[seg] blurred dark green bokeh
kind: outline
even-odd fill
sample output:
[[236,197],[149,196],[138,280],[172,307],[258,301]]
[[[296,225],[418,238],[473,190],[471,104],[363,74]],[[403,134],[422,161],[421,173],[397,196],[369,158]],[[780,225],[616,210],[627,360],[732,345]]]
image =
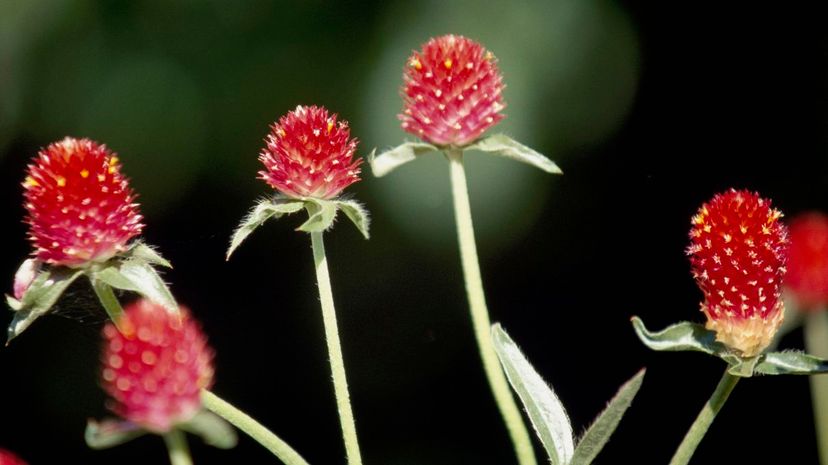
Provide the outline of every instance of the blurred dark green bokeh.
[[[17,264],[27,255],[19,185],[26,162],[40,147],[68,135],[98,139],[119,153],[147,218],[146,235],[177,267],[166,275],[178,297],[200,317],[218,353],[217,392],[264,421],[316,464],[343,463],[307,237],[293,231],[299,220],[290,217],[259,229],[228,264],[222,258],[230,233],[254,200],[270,190],[256,178],[258,153],[271,122],[298,104],[323,104],[350,122],[363,154],[395,145],[408,137],[397,124],[402,67],[410,51],[432,36],[453,32],[477,39],[496,54],[506,82],[507,118],[498,128],[555,159],[567,174],[554,178],[521,165],[472,153],[467,157],[474,214],[490,308],[560,394],[577,428],[584,428],[620,383],[645,364],[651,368],[640,396],[600,463],[635,458],[636,463],[663,463],[715,383],[720,366],[701,357],[650,355],[635,342],[627,318],[637,312],[655,326],[681,319],[701,319],[683,252],[689,216],[700,202],[729,186],[757,188],[788,212],[828,207],[826,154],[826,34],[811,14],[774,9],[709,8],[592,0],[378,2],[166,0],[132,1],[0,0],[0,205],[7,247],[0,248],[0,270],[9,283]],[[367,243],[344,221],[328,237],[329,257],[358,426],[367,464],[505,464],[514,460],[475,354],[458,260],[445,161],[432,155],[376,180],[365,165],[364,181],[348,189],[373,212],[373,238]],[[88,451],[81,440],[85,419],[107,415],[97,383],[98,331],[103,319],[88,288],[75,285],[55,317],[46,318],[0,355],[0,446],[15,448],[34,464],[56,462],[58,456],[76,463],[162,463],[162,441],[150,437],[106,452]],[[728,441],[757,439],[742,421],[774,423],[778,442],[799,447],[803,464],[815,457],[805,379],[745,382],[699,453],[700,464],[729,456],[770,461],[768,453],[728,451]],[[193,442],[196,463],[272,463],[260,447],[244,439],[237,450],[222,453]],[[755,407],[770,397],[780,400],[772,415]],[[681,405],[665,416],[665,405],[678,397]]]

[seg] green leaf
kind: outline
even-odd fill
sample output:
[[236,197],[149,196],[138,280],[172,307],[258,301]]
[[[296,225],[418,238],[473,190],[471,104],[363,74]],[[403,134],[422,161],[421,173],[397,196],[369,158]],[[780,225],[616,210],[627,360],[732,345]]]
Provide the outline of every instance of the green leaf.
[[617,427],[626,411],[631,404],[641,386],[646,370],[642,369],[622,386],[608,404],[606,408],[595,420],[578,443],[571,461],[570,465],[589,465],[601,451]]
[[100,423],[94,420],[88,420],[84,436],[86,442],[89,447],[93,449],[104,449],[116,446],[122,444],[138,437],[147,432],[135,424],[129,422],[113,420],[105,420]]
[[131,258],[126,260],[113,263],[106,267],[94,272],[92,278],[103,282],[114,288],[135,292],[165,307],[170,311],[176,313],[178,312],[178,306],[168,287],[150,264],[137,258]]
[[387,174],[400,166],[413,160],[418,156],[431,152],[435,152],[441,150],[437,147],[428,143],[418,142],[406,142],[394,148],[377,155],[372,152],[368,158],[374,176],[381,177]]
[[235,430],[226,421],[214,414],[203,409],[190,420],[179,425],[181,429],[199,436],[203,439],[206,444],[222,449],[229,449],[235,447],[238,441]]
[[19,311],[22,307],[22,303],[18,300],[12,296],[11,296],[7,294],[5,296],[7,304],[13,312]]
[[63,293],[84,271],[80,269],[76,269],[61,267],[54,267],[40,272],[27,289],[19,303],[19,308],[16,312],[7,332],[7,343],[19,335],[32,324],[35,320],[49,311]]
[[227,261],[234,251],[254,230],[260,226],[267,220],[272,217],[277,218],[283,215],[298,212],[304,208],[304,202],[300,200],[285,198],[276,198],[272,199],[264,199],[260,200],[242,221],[233,234],[230,245],[226,254]]
[[297,230],[307,232],[321,232],[326,230],[331,227],[335,219],[337,211],[337,206],[336,202],[317,199],[308,199],[305,204],[305,207],[308,211],[310,218],[297,228]]
[[828,361],[822,359],[811,355],[796,351],[786,351],[784,352],[774,352],[768,353],[761,357],[761,361],[755,366],[755,372],[770,375],[790,374],[801,375],[813,375],[817,374],[828,373]]
[[728,373],[734,376],[743,377],[752,377],[759,358],[760,357],[740,358],[732,355],[732,360],[720,355],[724,359],[731,365],[728,369]]
[[141,241],[135,242],[127,253],[125,257],[134,257],[154,265],[162,266],[168,268],[173,268],[170,262],[165,259],[152,247]]
[[367,240],[370,238],[369,232],[370,220],[368,212],[363,205],[358,202],[351,200],[337,200],[335,202],[337,207],[341,209]]
[[498,134],[486,137],[464,148],[466,150],[477,150],[498,155],[525,163],[538,168],[548,173],[557,174],[563,174],[562,170],[552,161],[545,156],[503,134]]
[[662,331],[654,332],[648,331],[641,320],[637,317],[632,317],[632,322],[636,333],[641,341],[651,349],[659,351],[698,351],[718,356],[721,352],[727,352],[727,347],[715,340],[715,332],[708,330],[699,324],[687,322],[681,322],[668,327]]
[[519,396],[536,431],[553,465],[568,465],[573,455],[574,449],[572,428],[564,407],[554,392],[534,369],[512,340],[499,324],[493,324],[492,329],[492,336],[497,355],[512,387]]

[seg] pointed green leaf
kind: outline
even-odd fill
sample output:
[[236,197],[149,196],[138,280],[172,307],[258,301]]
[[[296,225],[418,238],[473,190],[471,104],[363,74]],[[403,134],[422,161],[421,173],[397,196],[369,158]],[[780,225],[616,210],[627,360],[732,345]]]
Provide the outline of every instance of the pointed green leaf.
[[111,265],[95,272],[93,278],[101,281],[114,288],[135,292],[163,306],[172,312],[178,312],[178,306],[175,300],[166,284],[150,264],[137,258],[131,258]]
[[512,340],[498,323],[492,326],[492,336],[497,355],[511,385],[521,400],[532,423],[553,465],[568,465],[574,453],[573,433],[570,422],[564,407],[554,392],[535,370]]
[[786,351],[784,352],[773,352],[765,354],[755,368],[755,372],[770,375],[788,374],[803,375],[813,375],[817,374],[828,373],[828,361],[822,359],[805,353],[794,351]]
[[305,206],[309,214],[309,219],[296,229],[305,232],[321,232],[326,230],[331,227],[335,219],[337,211],[337,205],[335,202],[316,199],[306,201]]
[[363,235],[368,240],[370,237],[369,233],[370,219],[368,212],[363,205],[358,202],[351,200],[337,200],[335,202],[338,208],[342,210],[345,214]]
[[513,159],[536,167],[548,173],[557,174],[562,174],[562,171],[555,163],[545,156],[503,134],[498,134],[486,137],[466,147],[465,150],[476,150],[491,153]]
[[63,293],[84,271],[80,269],[74,269],[62,267],[54,267],[40,272],[30,285],[21,299],[19,308],[16,312],[7,332],[8,337],[7,343],[18,336],[38,318],[48,312]]
[[752,377],[759,358],[760,357],[740,358],[733,356],[733,360],[723,357],[731,365],[728,369],[728,373],[734,376],[743,377]]
[[147,432],[134,424],[129,422],[113,420],[105,420],[101,422],[93,420],[88,420],[84,436],[86,442],[89,447],[93,449],[104,449],[116,446],[122,444],[138,437]]
[[170,262],[165,259],[152,247],[141,241],[138,241],[131,247],[126,256],[129,257],[134,257],[154,265],[162,266],[168,268],[173,268]]
[[651,349],[659,351],[699,351],[714,355],[727,351],[726,347],[715,340],[715,333],[698,324],[687,322],[681,322],[670,326],[663,330],[650,333],[638,317],[632,317],[632,322],[636,333],[641,341]]
[[571,465],[589,465],[601,451],[617,427],[623,416],[635,397],[641,386],[646,370],[642,369],[621,387],[606,408],[589,428],[579,442],[572,458]]
[[402,165],[413,160],[418,156],[423,154],[441,150],[437,147],[428,143],[418,142],[406,142],[394,148],[377,155],[371,154],[368,158],[374,176],[381,177],[387,174]]
[[7,294],[5,296],[7,304],[13,312],[14,311],[18,311],[22,308],[22,304],[19,300]]
[[304,202],[300,200],[283,198],[268,199],[261,199],[242,221],[234,232],[230,245],[226,254],[226,259],[229,259],[234,250],[257,228],[262,225],[265,221],[272,217],[278,218],[283,215],[298,212],[304,208]]
[[214,414],[203,409],[190,420],[180,425],[181,429],[199,436],[203,439],[206,444],[222,449],[229,449],[235,447],[238,439],[235,431],[226,421]]

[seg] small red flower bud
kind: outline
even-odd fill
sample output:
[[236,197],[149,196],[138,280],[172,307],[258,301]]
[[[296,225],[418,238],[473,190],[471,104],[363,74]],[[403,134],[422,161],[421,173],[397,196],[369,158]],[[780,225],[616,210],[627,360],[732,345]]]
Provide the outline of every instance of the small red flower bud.
[[816,212],[812,212],[798,217],[791,222],[790,229],[790,248],[788,268],[785,285],[795,299],[798,309],[805,311],[824,309],[828,302],[828,215]]
[[783,320],[784,306],[780,297],[788,246],[786,227],[778,220],[782,215],[779,211],[771,208],[771,202],[750,191],[732,189],[724,193],[715,195],[712,200],[704,204],[693,218],[690,234],[691,243],[687,250],[691,262],[693,276],[705,296],[700,308],[708,318],[706,327],[716,332],[718,340],[746,357],[757,355],[768,346]]
[[488,129],[505,117],[500,112],[505,106],[502,97],[503,85],[496,58],[480,44],[463,36],[445,35],[430,40],[423,45],[421,51],[415,51],[404,68],[404,83],[401,93],[404,100],[404,112],[399,117],[402,129],[432,144],[462,146],[475,141]]
[[25,293],[40,271],[41,263],[39,260],[29,258],[23,262],[15,274],[13,286],[13,294],[15,298],[19,300],[22,299]]
[[0,448],[0,465],[28,465],[24,461],[17,456],[6,450]]
[[361,159],[353,160],[358,139],[350,139],[350,130],[347,121],[337,121],[337,114],[329,114],[325,107],[308,106],[297,106],[295,110],[288,113],[271,126],[271,133],[265,140],[266,146],[260,154],[259,159],[266,167],[266,171],[259,171],[259,177],[283,194],[290,197],[328,199],[334,198],[349,185],[359,180]]
[[214,375],[212,350],[208,347],[206,339],[197,323],[191,319],[188,311],[182,307],[180,317],[147,299],[142,299],[126,307],[119,322],[121,331],[112,323],[108,323],[103,330],[105,341],[103,358],[102,383],[104,388],[114,401],[110,407],[118,415],[150,431],[161,433],[170,431],[176,424],[190,420],[201,408],[200,390],[211,387]]
[[128,240],[139,234],[143,227],[135,198],[126,178],[121,174],[118,158],[103,145],[87,139],[76,139],[68,137],[43,149],[28,167],[27,175],[23,183],[29,235],[36,257],[44,262],[56,265],[79,266],[91,261],[104,261],[125,250]]

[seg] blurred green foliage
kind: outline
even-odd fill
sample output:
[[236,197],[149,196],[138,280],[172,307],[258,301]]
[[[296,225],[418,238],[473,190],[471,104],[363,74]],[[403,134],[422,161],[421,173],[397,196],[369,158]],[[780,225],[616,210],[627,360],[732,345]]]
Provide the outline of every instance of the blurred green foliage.
[[[298,104],[323,104],[351,122],[353,134],[362,140],[360,152],[395,145],[407,136],[399,128],[401,69],[409,53],[430,37],[452,31],[479,40],[497,55],[506,81],[507,119],[497,128],[555,158],[566,172],[566,159],[614,133],[631,104],[636,89],[638,52],[635,33],[627,16],[616,4],[603,0],[453,1],[348,3],[316,1],[277,2],[261,0],[224,1],[152,0],[130,2],[81,0],[5,0],[0,3],[0,151],[18,137],[40,146],[67,135],[90,137],[105,143],[120,154],[148,215],[167,215],[187,206],[177,203],[196,183],[205,183],[218,191],[233,189],[252,197],[267,190],[254,179],[259,166],[256,156],[269,123]],[[495,247],[518,239],[533,223],[554,181],[524,166],[472,154],[469,158],[473,201],[481,241]],[[453,242],[446,169],[434,158],[408,166],[389,181],[368,182],[370,197],[364,199],[377,214],[388,215],[400,230],[440,249]],[[10,155],[28,158],[32,153]]]

